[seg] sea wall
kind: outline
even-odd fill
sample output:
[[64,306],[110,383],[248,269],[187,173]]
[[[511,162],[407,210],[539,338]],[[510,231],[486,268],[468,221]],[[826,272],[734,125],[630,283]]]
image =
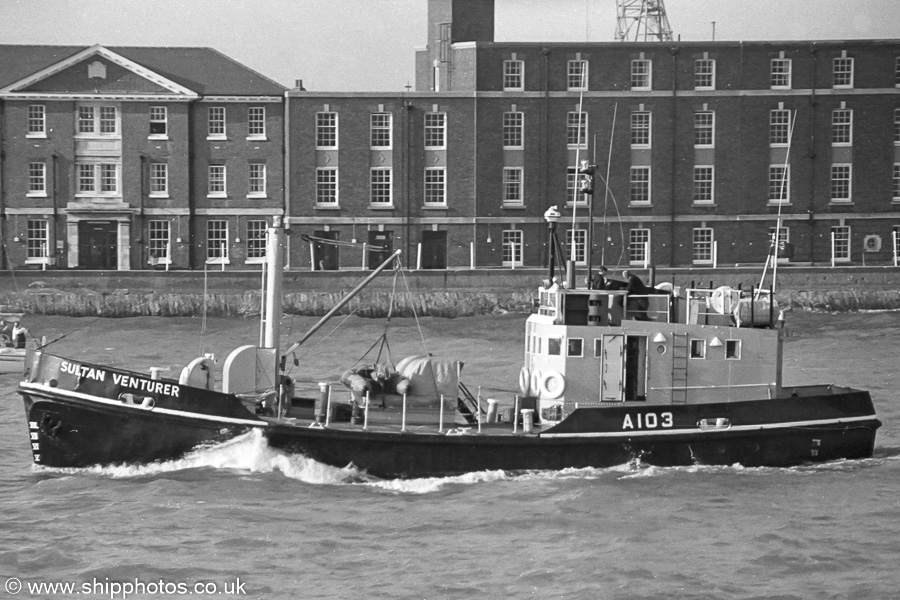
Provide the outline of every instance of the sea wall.
[[[0,272],[0,304],[7,310],[36,314],[118,317],[139,316],[196,316],[201,315],[251,317],[260,314],[260,274],[256,272],[135,272],[95,273],[64,271],[30,272]],[[504,270],[412,272],[396,278],[388,273],[374,281],[340,311],[378,318],[387,314],[456,317],[508,312],[531,312],[536,291],[544,274],[543,270],[523,269],[514,271]],[[776,296],[782,306],[794,309],[834,311],[900,309],[900,269],[884,267],[849,267],[840,269],[805,267],[778,270]],[[322,315],[335,306],[366,275],[362,271],[319,273],[286,272],[283,308],[287,314]],[[683,270],[661,268],[652,273],[640,272],[646,281],[669,281],[680,286],[715,287],[726,284],[746,289],[760,284],[761,273],[754,269]],[[765,283],[771,284],[771,273]]]

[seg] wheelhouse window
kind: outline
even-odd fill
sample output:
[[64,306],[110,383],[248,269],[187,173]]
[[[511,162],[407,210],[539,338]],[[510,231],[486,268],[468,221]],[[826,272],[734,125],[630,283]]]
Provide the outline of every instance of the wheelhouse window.
[[150,220],[148,224],[148,256],[150,264],[154,264],[167,263],[170,258],[169,254],[170,246],[170,223],[165,220]]
[[629,239],[628,256],[630,264],[643,264],[648,261],[648,256],[650,237],[650,230],[643,228],[637,228],[629,230]]
[[503,64],[503,87],[504,91],[524,91],[524,63],[520,60],[505,60]]
[[392,205],[392,172],[390,168],[372,168],[370,171],[370,204],[373,206],[383,207]]
[[715,89],[715,60],[707,58],[695,59],[694,86],[696,90],[711,90]]
[[783,52],[781,57],[772,59],[770,65],[770,74],[771,88],[776,89],[791,89],[791,59],[784,59]]
[[502,233],[502,264],[506,267],[519,267],[523,266],[523,234],[522,230],[504,230]]
[[248,107],[248,139],[261,140],[266,139],[266,112],[265,107]]
[[580,338],[569,338],[567,341],[567,357],[582,357],[584,353],[584,340]]
[[714,166],[695,166],[694,171],[693,202],[696,204],[710,204],[714,203]]
[[570,149],[580,148],[586,149],[587,132],[588,122],[588,114],[585,112],[567,112],[567,144]]
[[552,337],[547,339],[548,344],[548,355],[555,356],[560,356],[562,352],[562,338],[556,338]]
[[391,139],[392,129],[392,114],[388,113],[373,113],[370,117],[370,144],[372,149],[390,149],[392,141]]
[[154,162],[149,164],[150,170],[150,180],[149,195],[152,197],[168,197],[168,163]]
[[521,206],[524,204],[523,195],[523,167],[503,167],[503,206]]
[[446,207],[446,170],[442,167],[426,168],[424,175],[425,206],[433,206]]
[[330,167],[322,167],[316,169],[316,202],[318,207],[337,207],[339,190],[338,181],[338,169]]
[[705,110],[703,111],[698,111],[694,113],[694,147],[714,147],[715,131],[715,112]]
[[119,136],[119,115],[117,107],[111,106],[79,105],[77,111],[77,134],[80,136],[91,136],[114,137]]
[[226,180],[226,165],[208,165],[208,197],[226,197],[227,193]]
[[426,149],[442,149],[446,147],[446,113],[440,112],[425,113],[424,118],[424,144]]
[[267,222],[264,220],[247,220],[246,241],[247,246],[246,251],[247,262],[253,262],[260,263],[265,259],[266,253],[266,238]]
[[584,60],[570,60],[567,64],[567,87],[568,91],[586,91],[588,88],[588,63]]
[[46,163],[42,162],[30,162],[28,168],[28,189],[27,196],[32,197],[45,197],[47,194],[46,167]]
[[249,176],[248,197],[257,198],[263,198],[267,195],[266,172],[266,164],[262,163],[249,163]]
[[149,136],[152,138],[167,138],[167,107],[163,106],[151,106],[149,110]]
[[28,105],[28,111],[27,130],[26,137],[46,137],[46,109],[44,105]]
[[693,264],[713,264],[713,258],[714,241],[712,228],[700,227],[702,228],[694,228],[692,234],[692,260]]
[[649,166],[632,166],[630,170],[630,202],[638,204],[649,204],[651,200],[651,191],[650,182],[651,174]]
[[338,114],[335,112],[318,112],[316,115],[316,149],[333,149],[338,147]]
[[524,113],[520,112],[512,111],[503,113],[503,146],[507,149],[518,149],[523,147],[524,117]]
[[207,262],[214,262],[218,263],[223,262],[227,263],[229,259],[228,252],[228,224],[226,220],[211,220],[207,222]]
[[631,148],[649,148],[651,145],[651,113],[648,111],[636,111],[631,113]]
[[636,90],[650,90],[652,86],[652,62],[648,59],[635,59],[631,61],[631,89]]
[[769,190],[768,199],[769,203],[786,203],[790,201],[790,165],[770,165],[769,170]]
[[208,131],[207,135],[208,139],[226,139],[226,114],[225,107],[208,107]]
[[50,256],[49,221],[40,219],[28,220],[27,226],[26,259],[33,261],[44,261]]
[[854,58],[844,56],[833,59],[833,88],[852,88],[854,81]]

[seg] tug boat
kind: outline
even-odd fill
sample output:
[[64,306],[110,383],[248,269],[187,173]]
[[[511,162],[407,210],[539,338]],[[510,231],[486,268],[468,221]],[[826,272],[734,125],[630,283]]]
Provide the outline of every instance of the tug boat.
[[33,353],[18,391],[24,399],[34,463],[51,467],[84,467],[97,464],[144,463],[177,458],[193,449],[259,430],[270,446],[340,468],[351,466],[372,476],[390,478],[441,476],[488,470],[521,471],[617,466],[622,464],[783,466],[872,456],[879,422],[869,392],[830,384],[793,386],[782,383],[783,317],[770,290],[721,287],[680,289],[669,286],[584,289],[548,281],[536,287],[536,308],[526,321],[518,390],[487,400],[461,380],[462,362],[433,356],[412,357],[369,373],[347,372],[341,382],[322,380],[312,394],[300,394],[285,372],[285,359],[373,278],[397,260],[397,251],[286,351],[280,351],[281,275],[284,229],[277,218],[267,235],[266,299],[260,344],[238,347],[223,363],[220,389],[215,389],[210,357],[199,357],[184,368],[179,379],[163,379],[157,369],[148,374],[55,356],[41,348]]

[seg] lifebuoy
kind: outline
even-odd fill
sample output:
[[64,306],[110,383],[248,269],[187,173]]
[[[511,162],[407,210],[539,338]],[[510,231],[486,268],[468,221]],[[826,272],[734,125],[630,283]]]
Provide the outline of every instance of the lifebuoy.
[[540,370],[536,369],[531,372],[529,393],[525,395],[533,395],[539,393],[540,389],[540,385],[542,380],[542,374]]
[[716,312],[723,315],[731,312],[732,297],[733,289],[729,286],[720,286],[713,291],[710,297],[710,307]]
[[524,395],[528,395],[530,386],[530,372],[527,366],[523,366],[519,374],[519,378],[518,382],[520,391]]
[[540,380],[540,388],[541,396],[551,399],[556,399],[563,395],[566,385],[565,379],[561,373],[551,370],[544,374]]

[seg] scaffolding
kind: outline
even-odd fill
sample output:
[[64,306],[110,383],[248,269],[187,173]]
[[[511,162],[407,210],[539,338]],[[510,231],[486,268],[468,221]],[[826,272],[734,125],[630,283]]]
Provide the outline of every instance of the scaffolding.
[[672,31],[665,9],[664,0],[617,0],[617,23],[615,37],[617,41],[673,41]]

